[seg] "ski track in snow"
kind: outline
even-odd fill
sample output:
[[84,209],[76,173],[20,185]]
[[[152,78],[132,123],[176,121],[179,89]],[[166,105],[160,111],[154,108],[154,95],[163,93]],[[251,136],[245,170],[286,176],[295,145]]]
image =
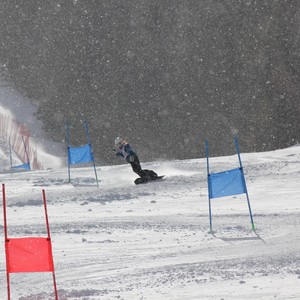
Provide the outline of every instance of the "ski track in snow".
[[[135,176],[128,165],[97,168],[100,181],[97,188],[91,168],[72,169],[72,183],[68,183],[66,169],[38,171],[0,175],[6,189],[9,236],[46,236],[41,189],[46,192],[59,299],[106,299],[154,299],[219,299],[300,299],[300,204],[299,193],[300,163],[300,146],[287,149],[263,153],[241,154],[256,228],[256,232],[252,232],[245,195],[212,200],[213,224],[214,234],[209,233],[208,203],[205,159],[147,163],[142,166],[167,176],[163,181],[136,186],[133,183]],[[28,300],[53,299],[52,275],[48,273],[21,274],[11,274],[11,299]],[[236,156],[211,159],[211,169],[217,171],[235,168],[238,163]],[[4,247],[2,239],[0,255],[0,299],[6,299],[6,281]],[[1,233],[4,226],[0,225]]]

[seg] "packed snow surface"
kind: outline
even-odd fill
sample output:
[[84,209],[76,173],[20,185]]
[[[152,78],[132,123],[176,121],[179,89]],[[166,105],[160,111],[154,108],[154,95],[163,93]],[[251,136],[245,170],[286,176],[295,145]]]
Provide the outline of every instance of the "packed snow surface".
[[[46,191],[56,277],[59,299],[103,300],[124,299],[154,300],[169,299],[185,300],[280,299],[300,299],[300,147],[261,153],[241,153],[256,231],[252,230],[247,203],[245,195],[212,199],[213,233],[209,232],[208,198],[207,187],[206,159],[144,163],[143,167],[166,176],[164,180],[137,186],[133,182],[136,177],[129,165],[98,167],[99,188],[95,182],[93,167],[71,169],[72,182],[68,183],[68,173],[66,167],[48,170],[0,174],[1,181],[6,186],[8,233],[9,237],[46,236],[46,231],[42,197],[42,189]],[[54,299],[52,273],[18,273],[11,275],[11,300],[23,300]],[[238,167],[237,155],[226,157],[217,157],[210,160],[211,171],[218,172]],[[4,236],[0,244],[0,299],[7,299],[4,242]],[[0,218],[3,225],[3,213]]]

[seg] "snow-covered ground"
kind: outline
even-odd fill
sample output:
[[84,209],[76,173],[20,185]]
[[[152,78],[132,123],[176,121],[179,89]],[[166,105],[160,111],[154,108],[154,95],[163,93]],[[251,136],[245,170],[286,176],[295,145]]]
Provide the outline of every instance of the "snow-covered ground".
[[[99,179],[99,189],[95,184],[93,168],[72,169],[73,184],[68,183],[67,168],[0,175],[1,182],[6,184],[8,225],[10,237],[46,235],[42,202],[42,188],[46,192],[59,299],[94,299],[159,300],[163,299],[192,300],[211,299],[215,300],[250,299],[300,299],[300,146],[286,149],[262,153],[241,153],[256,230],[252,231],[245,195],[214,199],[212,203],[214,234],[209,233],[206,159],[146,163],[142,166],[167,176],[162,181],[136,186],[132,183],[136,177],[128,165],[97,167]],[[11,300],[25,300],[54,299],[51,273],[11,274]],[[237,155],[226,157],[211,158],[211,171],[232,169],[238,166]],[[0,244],[0,299],[7,299],[4,245],[4,236]],[[3,225],[3,213],[0,220]],[[3,236],[3,226],[0,230]]]

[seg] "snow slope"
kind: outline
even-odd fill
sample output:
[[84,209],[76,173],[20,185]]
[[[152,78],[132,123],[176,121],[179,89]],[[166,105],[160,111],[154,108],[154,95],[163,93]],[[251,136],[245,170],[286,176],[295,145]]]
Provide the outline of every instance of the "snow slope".
[[[166,175],[163,181],[136,186],[132,183],[136,177],[128,165],[98,167],[99,189],[95,184],[93,168],[72,169],[73,184],[68,183],[67,169],[59,169],[0,175],[1,180],[6,186],[9,237],[46,236],[42,200],[42,188],[46,191],[59,299],[100,299],[110,300],[115,299],[138,300],[185,299],[191,300],[208,299],[218,300],[247,299],[300,299],[300,150],[300,146],[287,149],[263,153],[241,154],[257,232],[252,232],[245,195],[212,200],[214,234],[209,233],[208,203],[205,159],[144,163],[144,167]],[[12,300],[54,299],[51,273],[19,273],[10,275]],[[211,158],[211,169],[217,171],[233,168],[238,165],[237,156]],[[6,299],[6,282],[4,244],[2,237],[0,245],[0,299]],[[0,219],[3,225],[2,213]]]

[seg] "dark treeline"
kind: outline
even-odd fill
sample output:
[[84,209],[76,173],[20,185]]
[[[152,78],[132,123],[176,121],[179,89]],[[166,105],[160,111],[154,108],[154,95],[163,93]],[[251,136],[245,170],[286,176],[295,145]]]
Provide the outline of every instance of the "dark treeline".
[[83,125],[79,121],[84,115],[89,123],[92,142],[98,163],[107,164],[118,162],[111,151],[114,139],[119,134],[128,138],[140,155],[142,161],[162,159],[176,159],[196,158],[204,155],[204,141],[208,137],[215,156],[234,153],[233,134],[238,134],[242,152],[262,151],[287,147],[300,141],[299,119],[300,107],[299,97],[300,47],[300,0],[186,0],[182,1],[162,0],[149,1],[143,0],[118,1],[96,0],[83,1],[39,0],[22,1],[16,0],[3,0],[0,4],[0,72],[38,107],[38,117],[43,121],[50,138],[59,142],[65,139],[64,121],[68,120],[72,125],[72,145],[85,144]]

